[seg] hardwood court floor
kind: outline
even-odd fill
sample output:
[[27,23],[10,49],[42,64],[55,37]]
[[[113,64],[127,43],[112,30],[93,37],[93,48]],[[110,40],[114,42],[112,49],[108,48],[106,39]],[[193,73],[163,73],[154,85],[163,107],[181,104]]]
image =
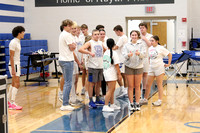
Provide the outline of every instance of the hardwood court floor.
[[[167,84],[164,88],[164,94],[163,103],[161,107],[154,107],[150,104],[154,101],[157,100],[158,94],[156,94],[149,100],[149,104],[141,107],[141,111],[135,112],[116,128],[111,133],[185,133],[200,132],[200,84],[191,84],[187,88],[184,82],[177,85],[180,87],[177,90],[174,84]],[[48,87],[44,85],[38,86],[38,83],[30,84],[25,88],[23,81],[21,84],[21,88],[18,92],[17,99],[17,103],[23,107],[23,111],[8,110],[9,118],[9,133],[28,133],[58,118],[70,112],[68,111],[60,111],[61,104],[59,101],[57,96],[58,92],[58,81],[54,79],[49,82],[50,83]],[[82,88],[81,87],[81,80],[79,77],[78,88]],[[189,122],[197,122],[195,123],[188,123],[189,126],[183,125]],[[78,90],[80,93],[80,89]]]

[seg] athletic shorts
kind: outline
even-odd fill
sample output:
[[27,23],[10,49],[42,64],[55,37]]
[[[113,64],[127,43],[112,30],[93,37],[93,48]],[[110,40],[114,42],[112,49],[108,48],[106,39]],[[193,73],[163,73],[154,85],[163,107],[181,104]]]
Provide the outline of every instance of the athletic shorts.
[[136,75],[143,74],[143,68],[140,68],[136,69],[130,68],[126,66],[125,67],[125,74],[128,75]]
[[[21,71],[20,64],[15,64],[14,67],[15,73],[16,71],[16,76],[20,77],[21,73]],[[12,69],[10,64],[9,66],[9,71],[12,78]]]
[[103,80],[103,69],[100,69],[88,68],[88,81],[91,82],[95,83]]
[[165,73],[165,67],[163,66],[158,67],[160,68],[156,68],[152,69],[150,66],[149,70],[148,75],[153,76],[158,76],[164,73]]
[[148,73],[149,69],[149,58],[144,58],[143,63],[143,73]]
[[121,73],[125,73],[125,67],[124,63],[120,63],[119,65],[120,71]]

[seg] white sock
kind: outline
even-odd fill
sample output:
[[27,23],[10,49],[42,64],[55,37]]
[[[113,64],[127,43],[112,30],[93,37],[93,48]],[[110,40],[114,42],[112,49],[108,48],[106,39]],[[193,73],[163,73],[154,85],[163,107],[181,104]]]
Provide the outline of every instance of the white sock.
[[10,85],[8,93],[8,98],[7,96],[9,103],[11,101],[12,91],[13,86],[11,85]]
[[18,90],[16,87],[13,87],[12,90],[12,97],[11,98],[12,102],[15,102],[16,97]]
[[159,102],[162,102],[162,100],[158,99]]

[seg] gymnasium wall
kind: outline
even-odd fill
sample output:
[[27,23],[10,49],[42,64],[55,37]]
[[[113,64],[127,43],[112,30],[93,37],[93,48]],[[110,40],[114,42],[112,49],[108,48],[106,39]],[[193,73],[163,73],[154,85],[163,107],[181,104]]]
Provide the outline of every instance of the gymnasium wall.
[[18,25],[20,25],[25,26],[24,21],[25,23],[24,18],[24,0],[1,0],[0,3],[0,33],[11,33],[11,32],[13,28],[14,27]]

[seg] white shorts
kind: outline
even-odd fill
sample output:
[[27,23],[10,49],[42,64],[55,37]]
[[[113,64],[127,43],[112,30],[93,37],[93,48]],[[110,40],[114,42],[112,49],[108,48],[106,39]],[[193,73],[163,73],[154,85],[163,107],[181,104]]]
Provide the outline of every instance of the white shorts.
[[125,64],[124,63],[120,63],[119,65],[120,71],[121,73],[125,73]]
[[104,74],[104,78],[106,82],[109,81],[116,81],[118,79],[117,74],[118,73],[113,72],[109,72],[105,73],[104,71],[103,76]]
[[153,70],[150,66],[149,70],[148,75],[153,76],[158,76],[164,73],[165,73],[165,67],[163,66],[158,67],[160,68],[153,68]]
[[[15,64],[14,67],[15,73],[16,71],[16,76],[20,77],[21,73],[21,71],[20,64]],[[10,64],[9,66],[9,71],[12,78],[12,69]]]
[[79,70],[78,65],[75,61],[74,63],[73,76],[75,74],[79,74]]
[[149,58],[144,58],[143,61],[143,73],[148,73],[149,71]]

